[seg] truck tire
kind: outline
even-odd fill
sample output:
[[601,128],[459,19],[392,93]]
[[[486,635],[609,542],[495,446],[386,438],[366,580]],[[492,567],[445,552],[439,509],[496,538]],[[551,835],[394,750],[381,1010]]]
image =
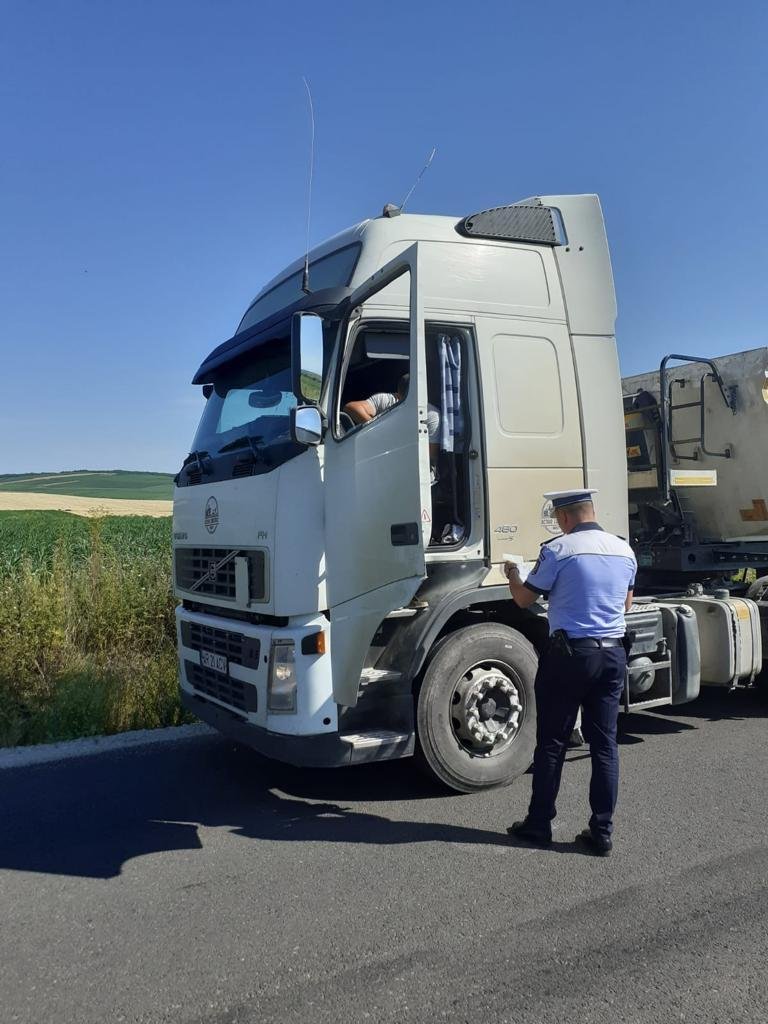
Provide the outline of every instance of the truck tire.
[[441,640],[429,662],[418,694],[417,711],[418,752],[422,765],[441,782],[455,791],[466,793],[507,785],[527,771],[532,761],[536,732],[536,714],[534,683],[538,659],[534,647],[517,631],[500,624],[484,623],[459,629]]

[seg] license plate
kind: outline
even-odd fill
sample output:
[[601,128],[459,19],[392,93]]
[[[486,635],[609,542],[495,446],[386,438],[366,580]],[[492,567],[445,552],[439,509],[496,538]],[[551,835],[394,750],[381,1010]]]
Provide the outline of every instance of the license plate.
[[202,650],[200,653],[200,661],[203,666],[214,671],[224,674],[228,674],[228,661],[226,656]]

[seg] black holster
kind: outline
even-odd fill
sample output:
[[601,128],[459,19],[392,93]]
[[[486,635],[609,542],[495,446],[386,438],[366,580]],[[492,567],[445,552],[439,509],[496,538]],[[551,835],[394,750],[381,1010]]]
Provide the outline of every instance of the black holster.
[[551,634],[550,641],[550,650],[562,656],[572,657],[574,652],[570,644],[569,639],[565,631],[561,629]]
[[622,639],[622,645],[625,651],[627,658],[629,658],[630,653],[638,634],[634,631],[626,631]]

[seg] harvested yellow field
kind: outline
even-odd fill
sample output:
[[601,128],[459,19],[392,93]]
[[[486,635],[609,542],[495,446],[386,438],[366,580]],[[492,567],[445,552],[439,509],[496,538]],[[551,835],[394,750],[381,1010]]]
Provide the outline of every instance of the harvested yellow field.
[[172,512],[172,502],[167,500],[139,500],[81,496],[0,490],[0,511],[46,510],[51,511],[64,511],[87,517],[110,515],[141,515],[157,517],[171,516]]

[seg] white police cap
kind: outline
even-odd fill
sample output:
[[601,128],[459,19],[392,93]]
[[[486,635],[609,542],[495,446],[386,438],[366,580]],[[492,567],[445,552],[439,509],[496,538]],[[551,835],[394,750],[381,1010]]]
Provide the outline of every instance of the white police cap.
[[594,494],[599,492],[595,489],[579,489],[545,493],[543,497],[552,502],[553,510],[560,509],[577,503],[591,501]]

